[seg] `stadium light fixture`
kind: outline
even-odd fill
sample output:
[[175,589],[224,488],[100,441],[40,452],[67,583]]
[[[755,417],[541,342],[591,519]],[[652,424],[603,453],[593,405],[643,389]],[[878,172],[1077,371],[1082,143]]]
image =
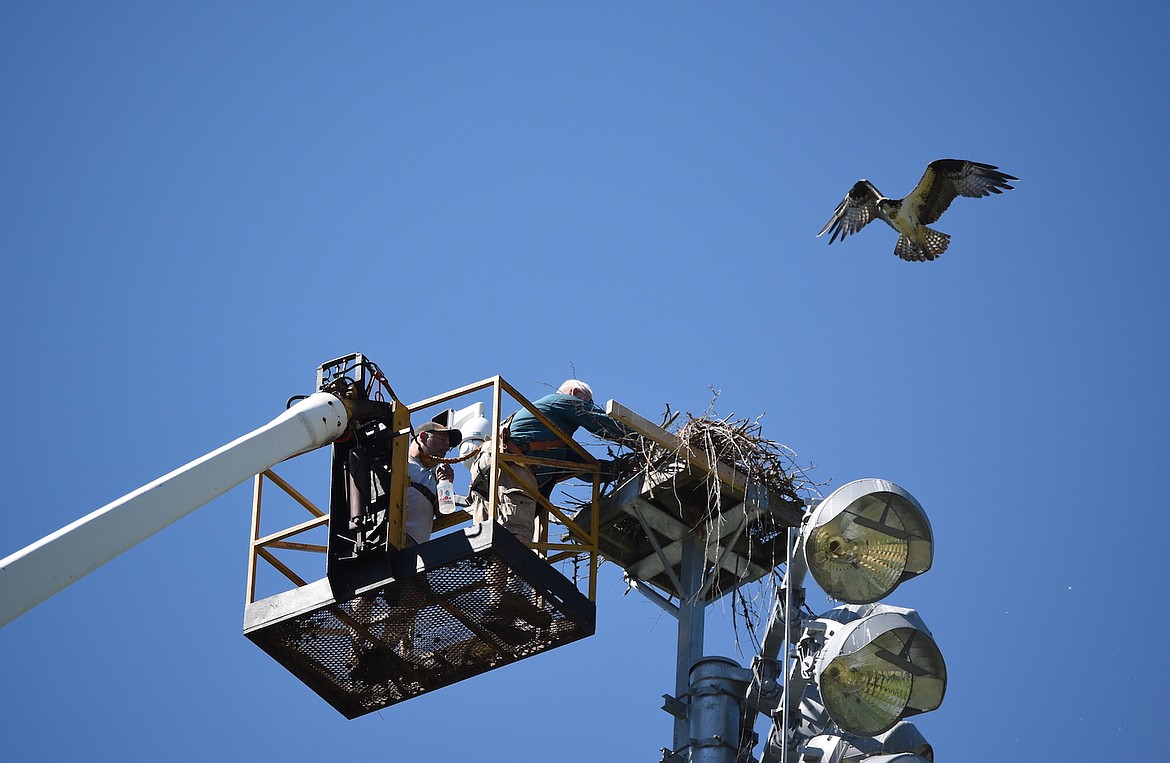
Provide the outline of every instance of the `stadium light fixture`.
[[[877,738],[864,738],[830,733],[818,735],[809,740],[801,747],[798,763],[933,763],[933,752],[931,747],[912,724],[900,722],[894,730]],[[902,731],[906,728],[912,730],[914,741],[886,740],[887,735]]]
[[889,731],[871,738],[834,734],[824,734],[810,740],[801,763],[908,763],[934,763],[933,749],[913,723],[901,720]]
[[[926,514],[916,499],[896,484],[880,479],[862,479],[844,485],[822,501],[809,504],[799,532],[793,534],[789,562],[762,644],[760,666],[779,657],[781,672],[786,673],[780,705],[769,711],[774,721],[761,763],[932,763],[934,752],[914,727],[902,719],[940,707],[948,682],[945,662],[929,630],[916,611],[877,603],[907,580],[931,569],[934,537]],[[804,579],[809,572],[829,598],[845,603],[819,616],[805,615]],[[775,668],[758,668],[756,681],[762,688]]]
[[932,564],[933,540],[930,524],[922,507],[908,492],[888,481],[876,479],[861,479],[842,486],[813,509],[802,533],[802,545],[808,569],[822,589],[833,599],[853,604],[865,604],[881,600],[904,581],[928,570]]
[[824,706],[836,725],[843,731],[861,736],[872,737],[888,731],[905,717],[935,709],[941,704],[946,689],[946,667],[940,651],[919,615],[913,610],[879,604],[847,605],[832,610],[817,620],[825,627],[824,642],[815,659],[815,678]]

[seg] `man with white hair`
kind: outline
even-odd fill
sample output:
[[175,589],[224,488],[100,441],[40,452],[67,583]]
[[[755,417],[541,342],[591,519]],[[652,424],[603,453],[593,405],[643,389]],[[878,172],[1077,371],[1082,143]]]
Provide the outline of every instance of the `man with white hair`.
[[[611,418],[593,402],[592,388],[582,380],[568,379],[556,391],[533,402],[534,407],[569,438],[581,427],[602,438],[620,442],[634,433],[621,423]],[[572,475],[571,469],[539,465],[531,468],[516,467],[523,485],[500,474],[499,521],[522,540],[532,541],[537,503],[531,496],[534,491],[546,497],[550,495],[556,483]],[[547,459],[582,462],[581,456],[526,408],[515,414],[504,429],[501,446],[506,451]],[[485,454],[476,460],[472,470],[472,485],[486,491],[491,460],[485,448]],[[477,512],[476,521],[483,521],[486,507]]]
[[[579,427],[605,439],[619,442],[634,434],[625,425],[611,418],[593,402],[593,391],[589,385],[577,379],[569,379],[562,383],[556,392],[534,401],[533,405],[562,432],[571,437]],[[510,439],[522,453],[542,458],[581,462],[581,457],[527,409],[522,409],[512,418],[509,428]],[[553,467],[538,466],[533,469],[541,494],[548,496],[556,483],[568,476],[564,470]]]

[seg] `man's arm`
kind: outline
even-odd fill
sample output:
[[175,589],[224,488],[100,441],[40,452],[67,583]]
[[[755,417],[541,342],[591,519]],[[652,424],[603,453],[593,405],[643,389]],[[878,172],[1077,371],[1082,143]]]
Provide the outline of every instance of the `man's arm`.
[[572,420],[581,427],[597,436],[614,441],[620,441],[634,435],[633,431],[620,422],[610,417],[600,408],[594,404],[574,397],[566,407],[571,411]]

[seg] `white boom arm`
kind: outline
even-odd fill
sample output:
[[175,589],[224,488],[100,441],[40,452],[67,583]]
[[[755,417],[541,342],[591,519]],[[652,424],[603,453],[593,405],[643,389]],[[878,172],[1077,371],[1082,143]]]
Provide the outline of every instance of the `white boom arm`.
[[266,425],[118,499],[0,561],[0,627],[132,547],[244,481],[290,457],[323,446],[343,433],[349,418],[342,400],[328,393],[318,392],[297,403]]

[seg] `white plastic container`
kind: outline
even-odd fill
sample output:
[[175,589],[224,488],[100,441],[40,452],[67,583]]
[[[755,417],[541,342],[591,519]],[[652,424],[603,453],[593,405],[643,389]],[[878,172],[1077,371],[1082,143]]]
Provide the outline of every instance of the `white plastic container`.
[[438,506],[440,514],[448,515],[454,513],[456,509],[454,494],[453,483],[449,480],[439,480],[436,487]]

